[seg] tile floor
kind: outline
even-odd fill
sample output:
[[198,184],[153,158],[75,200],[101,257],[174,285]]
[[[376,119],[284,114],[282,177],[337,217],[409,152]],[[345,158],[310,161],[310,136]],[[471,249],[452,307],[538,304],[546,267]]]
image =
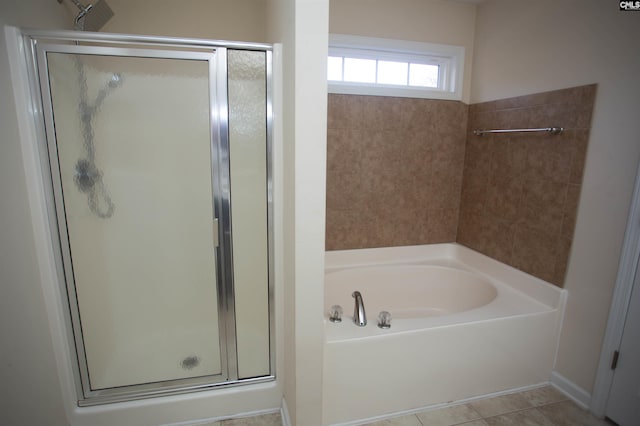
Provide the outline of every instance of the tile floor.
[[[595,418],[586,411],[580,408],[561,393],[549,385],[531,390],[478,400],[471,402],[439,409],[435,409],[375,422],[363,424],[363,426],[527,426],[612,426],[609,422]],[[274,413],[254,417],[235,419],[203,424],[198,426],[278,426],[282,425],[280,413]]]
[[413,415],[408,415],[367,424],[365,426],[452,426],[456,425],[473,426],[501,426],[505,425],[528,426],[612,426],[609,422],[595,418],[568,399],[561,393],[550,386],[546,386],[527,391],[474,401],[469,403],[421,412]]
[[281,417],[279,413],[273,413],[271,414],[266,414],[253,417],[248,417],[235,419],[225,420],[214,422],[206,423],[196,426],[281,426],[282,422]]

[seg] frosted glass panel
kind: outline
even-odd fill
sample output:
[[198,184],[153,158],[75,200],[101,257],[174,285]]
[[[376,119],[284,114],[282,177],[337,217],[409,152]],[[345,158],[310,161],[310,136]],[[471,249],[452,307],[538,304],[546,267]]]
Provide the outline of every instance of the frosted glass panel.
[[228,50],[229,131],[231,198],[234,274],[238,367],[239,378],[245,378],[268,375],[270,371],[269,347],[267,202],[266,85],[266,52]]
[[200,376],[221,374],[221,365],[218,325],[215,248],[213,244],[213,214],[209,96],[209,63],[205,61],[48,53],[50,84],[64,209],[87,366],[92,390]]

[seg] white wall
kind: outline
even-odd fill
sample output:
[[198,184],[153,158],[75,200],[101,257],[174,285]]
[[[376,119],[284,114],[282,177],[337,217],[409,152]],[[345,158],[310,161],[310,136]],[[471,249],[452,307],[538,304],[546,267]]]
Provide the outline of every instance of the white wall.
[[439,0],[330,0],[330,33],[355,35],[461,46],[465,48],[465,68],[463,83],[462,101],[469,104],[473,53],[476,4]]
[[324,332],[324,265],[326,166],[327,96],[326,67],[328,52],[328,30],[329,8],[328,0],[297,0],[295,18],[296,43],[295,50],[295,139],[294,156],[295,178],[295,318],[297,409],[296,425],[312,426],[321,424],[322,402],[322,376]]
[[295,64],[295,27],[294,22],[295,0],[267,0],[267,41],[280,44],[280,49],[274,50],[274,65],[280,66],[281,73],[275,73],[274,86],[274,100],[279,98],[280,102],[275,102],[274,117],[274,156],[282,161],[274,168],[274,198],[282,200],[274,205],[276,226],[282,232],[277,232],[275,242],[282,250],[284,261],[276,262],[276,274],[283,290],[277,298],[281,303],[278,313],[289,320],[283,322],[283,346],[276,358],[288,367],[284,370],[283,389],[284,413],[290,417],[292,423],[297,417],[296,378],[295,374],[296,354],[295,328],[296,324],[295,317],[295,275],[294,271],[295,253],[295,194],[294,143],[295,115],[294,86]]
[[328,0],[270,0],[270,24],[268,31],[270,42],[282,43],[282,114],[275,122],[282,120],[283,163],[282,204],[284,258],[283,271],[285,291],[284,299],[285,365],[286,363],[284,394],[292,424],[308,426],[321,425],[322,417],[323,313],[326,153],[326,61],[328,50]]
[[[45,424],[54,425],[67,425],[60,389],[36,258],[36,252],[20,144],[14,98],[4,33],[3,29],[0,33],[0,247],[0,381],[0,411],[3,423],[19,425]],[[68,15],[56,2],[42,0],[0,1],[0,25],[33,26],[62,29],[70,26]]]
[[150,1],[138,0],[108,0],[108,4],[112,8],[114,15],[103,28],[103,32],[183,37],[189,37],[250,42],[264,42],[266,33],[266,2],[262,0],[157,0]]
[[615,279],[640,150],[640,121],[636,118],[640,107],[640,57],[633,43],[640,38],[640,15],[619,11],[617,2],[594,0],[489,0],[478,7],[477,16],[471,99],[474,103],[593,83],[598,83],[598,89],[577,222],[565,287],[569,292],[567,311],[562,333],[556,371],[591,394]]

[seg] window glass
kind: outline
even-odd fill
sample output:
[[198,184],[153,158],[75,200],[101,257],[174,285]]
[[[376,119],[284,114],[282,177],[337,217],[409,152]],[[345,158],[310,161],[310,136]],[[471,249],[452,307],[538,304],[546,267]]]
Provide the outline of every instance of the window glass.
[[409,86],[430,87],[434,88],[438,87],[439,65],[419,64],[411,63],[409,69]]
[[329,56],[328,61],[328,80],[333,81],[342,81],[342,65],[343,57]]
[[363,83],[376,83],[376,60],[367,59],[363,59],[344,57],[344,81]]
[[378,61],[378,74],[377,83],[381,84],[402,85],[407,85],[408,69],[409,64],[406,62],[382,61]]

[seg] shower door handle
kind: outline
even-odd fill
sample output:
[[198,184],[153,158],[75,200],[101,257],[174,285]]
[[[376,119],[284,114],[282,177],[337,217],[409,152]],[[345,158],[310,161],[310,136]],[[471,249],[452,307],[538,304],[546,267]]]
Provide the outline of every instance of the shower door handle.
[[213,221],[213,239],[214,247],[219,247],[219,225],[218,218],[214,218]]

